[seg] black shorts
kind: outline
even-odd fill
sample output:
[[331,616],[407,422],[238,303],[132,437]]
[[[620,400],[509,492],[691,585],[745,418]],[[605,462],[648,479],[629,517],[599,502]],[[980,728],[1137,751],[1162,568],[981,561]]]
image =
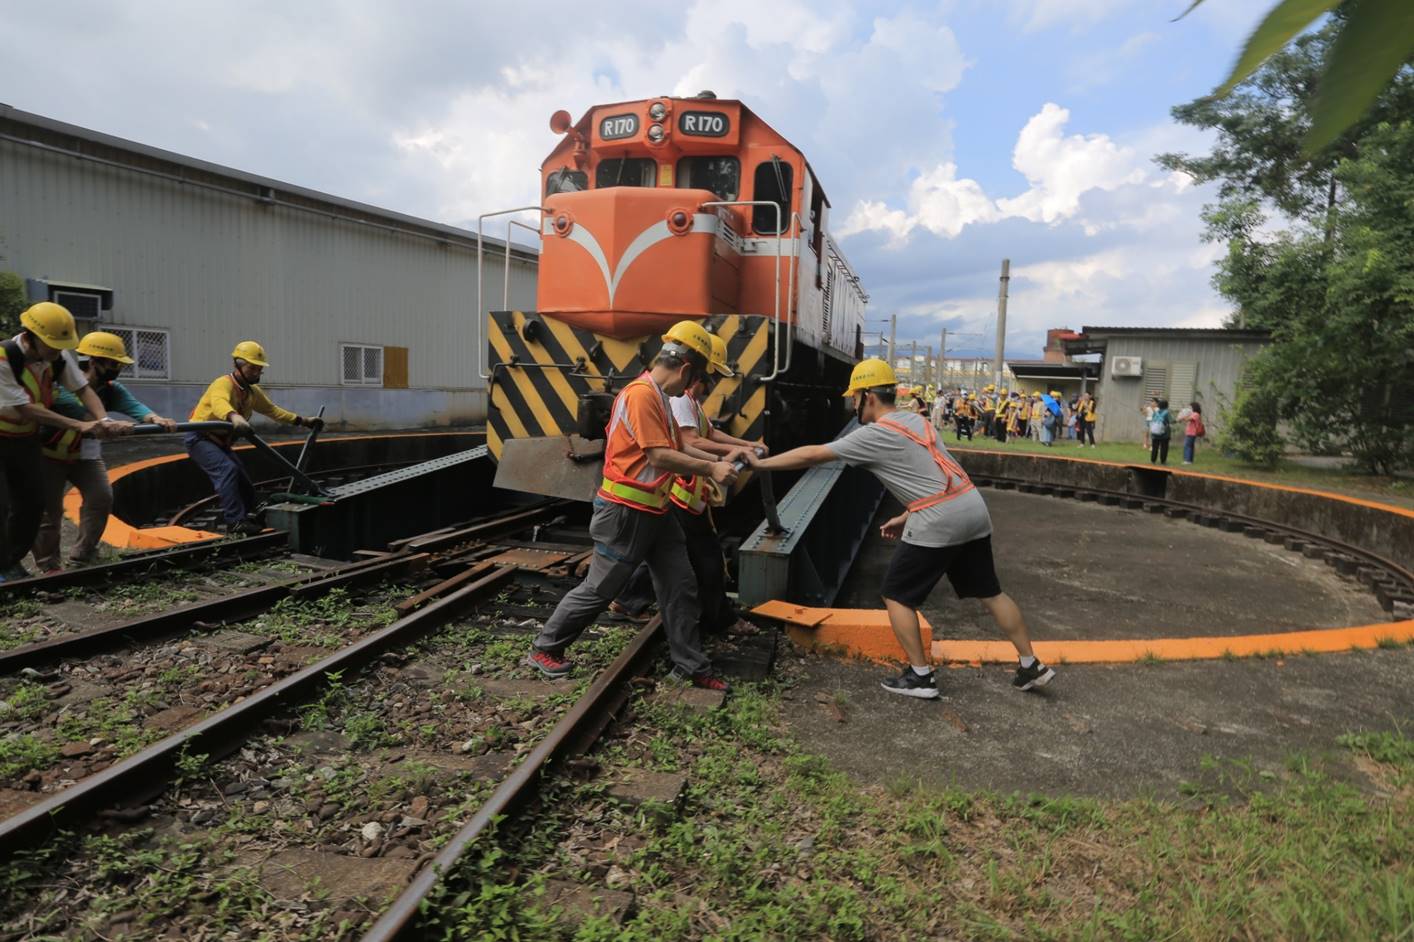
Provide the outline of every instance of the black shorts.
[[901,542],[886,573],[881,596],[916,609],[920,607],[945,573],[959,598],[991,598],[1002,592],[995,570],[990,535],[967,543],[943,547],[925,547]]

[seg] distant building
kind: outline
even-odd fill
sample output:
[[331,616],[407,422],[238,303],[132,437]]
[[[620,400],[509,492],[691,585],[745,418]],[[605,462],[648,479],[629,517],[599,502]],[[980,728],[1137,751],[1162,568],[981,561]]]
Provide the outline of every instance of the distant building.
[[1247,362],[1271,341],[1268,331],[1252,330],[1085,326],[1077,337],[1061,341],[1068,355],[1100,354],[1099,378],[1094,390],[1098,405],[1097,438],[1113,441],[1141,441],[1144,431],[1142,410],[1149,397],[1167,398],[1174,413],[1191,401],[1201,402],[1210,429],[1218,423],[1218,408],[1232,400]]
[[[54,300],[72,309],[82,333],[99,327],[121,334],[138,362],[124,374],[141,399],[162,414],[185,417],[210,379],[230,369],[230,352],[237,340],[254,339],[264,344],[272,363],[264,384],[279,403],[308,415],[327,404],[329,418],[356,428],[397,428],[482,422],[486,415],[486,392],[478,368],[484,317],[477,309],[477,234],[172,153],[0,105],[0,268],[25,278],[31,300]],[[487,239],[485,307],[500,309],[504,290],[512,308],[535,308],[537,251],[513,246],[508,260],[501,240]]]

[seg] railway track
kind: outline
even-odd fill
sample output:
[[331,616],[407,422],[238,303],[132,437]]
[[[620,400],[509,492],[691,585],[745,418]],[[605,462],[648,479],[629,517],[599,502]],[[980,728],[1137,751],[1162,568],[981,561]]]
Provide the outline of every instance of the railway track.
[[1043,483],[1005,476],[989,475],[972,477],[977,486],[1059,497],[1157,514],[1281,545],[1308,558],[1324,561],[1343,576],[1356,579],[1370,589],[1387,612],[1394,612],[1414,608],[1414,572],[1397,562],[1368,550],[1319,533],[1251,516],[1224,511],[1220,512],[1192,503],[1110,489]]
[[[495,820],[523,806],[554,762],[586,750],[628,697],[630,680],[645,670],[658,652],[659,625],[609,628],[585,642],[580,660],[600,673],[571,684],[545,682],[521,665],[528,638],[574,578],[589,543],[536,541],[542,530],[567,541],[561,504],[550,502],[398,542],[386,556],[250,590],[142,619],[148,628],[106,629],[9,652],[8,673],[12,722],[23,716],[32,741],[46,725],[77,735],[94,730],[54,716],[54,705],[79,689],[77,669],[141,696],[159,682],[211,695],[223,705],[204,714],[181,704],[164,705],[161,722],[137,724],[132,755],[112,754],[104,733],[62,744],[89,774],[76,780],[41,774],[1,784],[0,853],[18,874],[38,874],[39,883],[7,882],[0,939],[131,932],[138,926],[110,911],[116,893],[142,903],[140,918],[186,938],[242,937],[286,919],[293,933],[332,938],[341,923],[370,929],[369,938],[396,938],[415,931],[417,908],[436,882]],[[132,858],[156,855],[177,868],[201,844],[198,882],[239,872],[265,903],[245,913],[248,931],[211,935],[205,906],[145,900],[130,884],[163,881],[131,872],[115,887],[103,855],[118,845]],[[407,887],[385,912],[343,907],[283,910],[275,901],[294,873],[379,896]],[[313,620],[335,611],[357,613],[334,628],[343,647],[268,642],[268,627],[293,611]],[[212,614],[258,619],[212,631],[194,613]],[[136,642],[176,633],[161,646]],[[340,578],[368,583],[329,586]],[[74,894],[94,905],[74,907]]]

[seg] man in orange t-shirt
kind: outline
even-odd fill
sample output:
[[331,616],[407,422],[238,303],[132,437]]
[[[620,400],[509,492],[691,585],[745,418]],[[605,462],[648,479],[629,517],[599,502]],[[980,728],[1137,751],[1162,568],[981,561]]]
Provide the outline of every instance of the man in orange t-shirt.
[[565,595],[533,643],[526,663],[550,678],[566,676],[573,670],[563,653],[609,605],[642,562],[647,562],[664,623],[674,675],[703,688],[725,690],[727,684],[714,674],[701,645],[697,588],[680,523],[668,510],[674,475],[705,475],[723,486],[732,483],[738,474],[731,463],[739,454],[724,456],[725,460],[683,444],[671,415],[670,398],[681,394],[697,376],[707,374],[711,353],[710,333],[694,321],[681,321],[670,329],[649,370],[627,385],[616,398],[606,432],[603,480],[595,498],[589,532],[595,546],[585,581]]

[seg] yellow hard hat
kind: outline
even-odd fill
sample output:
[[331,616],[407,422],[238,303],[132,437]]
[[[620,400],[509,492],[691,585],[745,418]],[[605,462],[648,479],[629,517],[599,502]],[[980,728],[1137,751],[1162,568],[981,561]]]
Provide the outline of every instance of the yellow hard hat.
[[231,357],[242,359],[251,364],[262,367],[269,367],[264,349],[258,342],[250,340],[238,342],[231,353]]
[[723,376],[730,377],[735,375],[727,363],[727,342],[717,335],[711,333],[710,338],[712,350],[709,362],[711,370]]
[[869,358],[860,362],[853,368],[848,387],[843,395],[847,397],[862,390],[886,386],[897,386],[897,377],[892,367],[880,358]]
[[1040,391],[1032,391],[1032,398],[1040,398],[1042,394]]
[[988,384],[983,387],[983,392],[990,392],[995,390],[996,388],[995,384]]
[[1050,395],[1054,398],[1060,398],[1062,394],[1060,391],[1055,390],[1051,390]]
[[978,398],[975,393],[969,393],[966,398],[970,401],[974,401]]
[[118,335],[103,331],[92,331],[84,336],[77,345],[77,352],[83,356],[104,358],[131,365],[134,361],[127,353],[124,341]]
[[674,342],[701,356],[705,362],[710,363],[712,352],[711,334],[697,322],[690,320],[682,320],[673,325],[661,338],[665,342]]
[[33,333],[49,347],[62,350],[73,350],[78,344],[76,328],[72,315],[65,307],[50,301],[43,301],[32,305],[21,314],[20,318],[22,326]]

